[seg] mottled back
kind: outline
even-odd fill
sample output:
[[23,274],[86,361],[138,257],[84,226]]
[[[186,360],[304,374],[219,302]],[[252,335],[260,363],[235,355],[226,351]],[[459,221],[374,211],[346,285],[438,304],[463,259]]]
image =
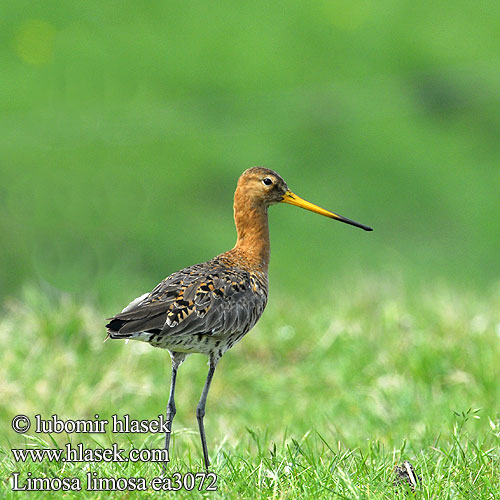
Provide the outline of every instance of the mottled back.
[[148,342],[155,346],[179,352],[199,352],[207,354],[215,350],[220,350],[220,356],[252,328],[263,313],[267,302],[268,285],[266,273],[246,270],[237,264],[241,257],[234,250],[213,258],[207,262],[191,266],[174,273],[158,284],[153,291],[134,300],[119,314],[113,317],[107,325],[110,338],[130,338]]

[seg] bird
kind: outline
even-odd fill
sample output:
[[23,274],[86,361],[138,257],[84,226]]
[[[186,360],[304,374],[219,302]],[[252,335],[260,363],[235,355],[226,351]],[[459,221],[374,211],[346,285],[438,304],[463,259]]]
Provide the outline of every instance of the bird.
[[253,167],[244,171],[239,178],[235,192],[233,209],[237,236],[236,244],[233,248],[205,262],[187,267],[170,275],[162,281],[150,292],[140,296],[131,302],[119,313],[108,319],[106,339],[131,339],[146,342],[152,346],[168,350],[171,357],[171,377],[169,397],[166,409],[166,426],[165,449],[169,458],[170,438],[173,420],[176,413],[175,394],[178,369],[188,355],[195,353],[207,355],[209,369],[196,410],[205,468],[209,470],[210,464],[204,422],[207,397],[217,364],[223,354],[243,338],[255,325],[264,311],[268,297],[268,269],[270,258],[270,245],[268,219],[268,207],[278,203],[291,204],[368,231],[372,228],[319,207],[301,198],[291,191],[279,173],[264,167]]

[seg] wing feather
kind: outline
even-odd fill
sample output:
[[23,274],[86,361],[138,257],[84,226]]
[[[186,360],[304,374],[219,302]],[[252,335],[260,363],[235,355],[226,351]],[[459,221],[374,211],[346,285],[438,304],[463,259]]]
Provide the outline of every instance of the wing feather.
[[174,273],[158,284],[152,292],[132,301],[122,312],[111,318],[107,326],[111,338],[128,337],[132,334],[145,331],[158,330],[163,335],[174,336],[178,334],[221,334],[234,332],[245,333],[254,325],[264,310],[267,300],[267,278],[255,276],[245,270],[214,265],[214,260],[204,264],[199,264]]

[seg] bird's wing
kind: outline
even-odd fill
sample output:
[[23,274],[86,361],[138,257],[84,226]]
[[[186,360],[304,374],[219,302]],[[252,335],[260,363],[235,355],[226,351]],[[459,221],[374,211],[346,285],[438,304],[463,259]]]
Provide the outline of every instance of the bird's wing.
[[113,317],[107,325],[111,337],[127,337],[136,332],[151,331],[168,335],[197,333],[208,334],[232,332],[246,333],[256,322],[264,310],[267,300],[267,282],[245,270],[214,266],[213,261],[189,267],[173,274],[164,280],[150,293],[132,301],[122,312]]

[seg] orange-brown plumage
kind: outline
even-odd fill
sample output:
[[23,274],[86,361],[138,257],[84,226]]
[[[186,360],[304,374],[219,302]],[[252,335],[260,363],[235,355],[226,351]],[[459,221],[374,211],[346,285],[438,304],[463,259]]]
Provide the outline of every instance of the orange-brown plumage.
[[[270,258],[270,245],[268,219],[268,205],[280,202],[287,189],[286,184],[281,177],[271,170],[258,167],[255,167],[244,172],[239,178],[234,198],[234,217],[237,233],[237,239],[234,249],[245,255],[250,263],[263,272],[267,272]],[[261,180],[267,177],[273,181],[273,188],[272,192]]]

